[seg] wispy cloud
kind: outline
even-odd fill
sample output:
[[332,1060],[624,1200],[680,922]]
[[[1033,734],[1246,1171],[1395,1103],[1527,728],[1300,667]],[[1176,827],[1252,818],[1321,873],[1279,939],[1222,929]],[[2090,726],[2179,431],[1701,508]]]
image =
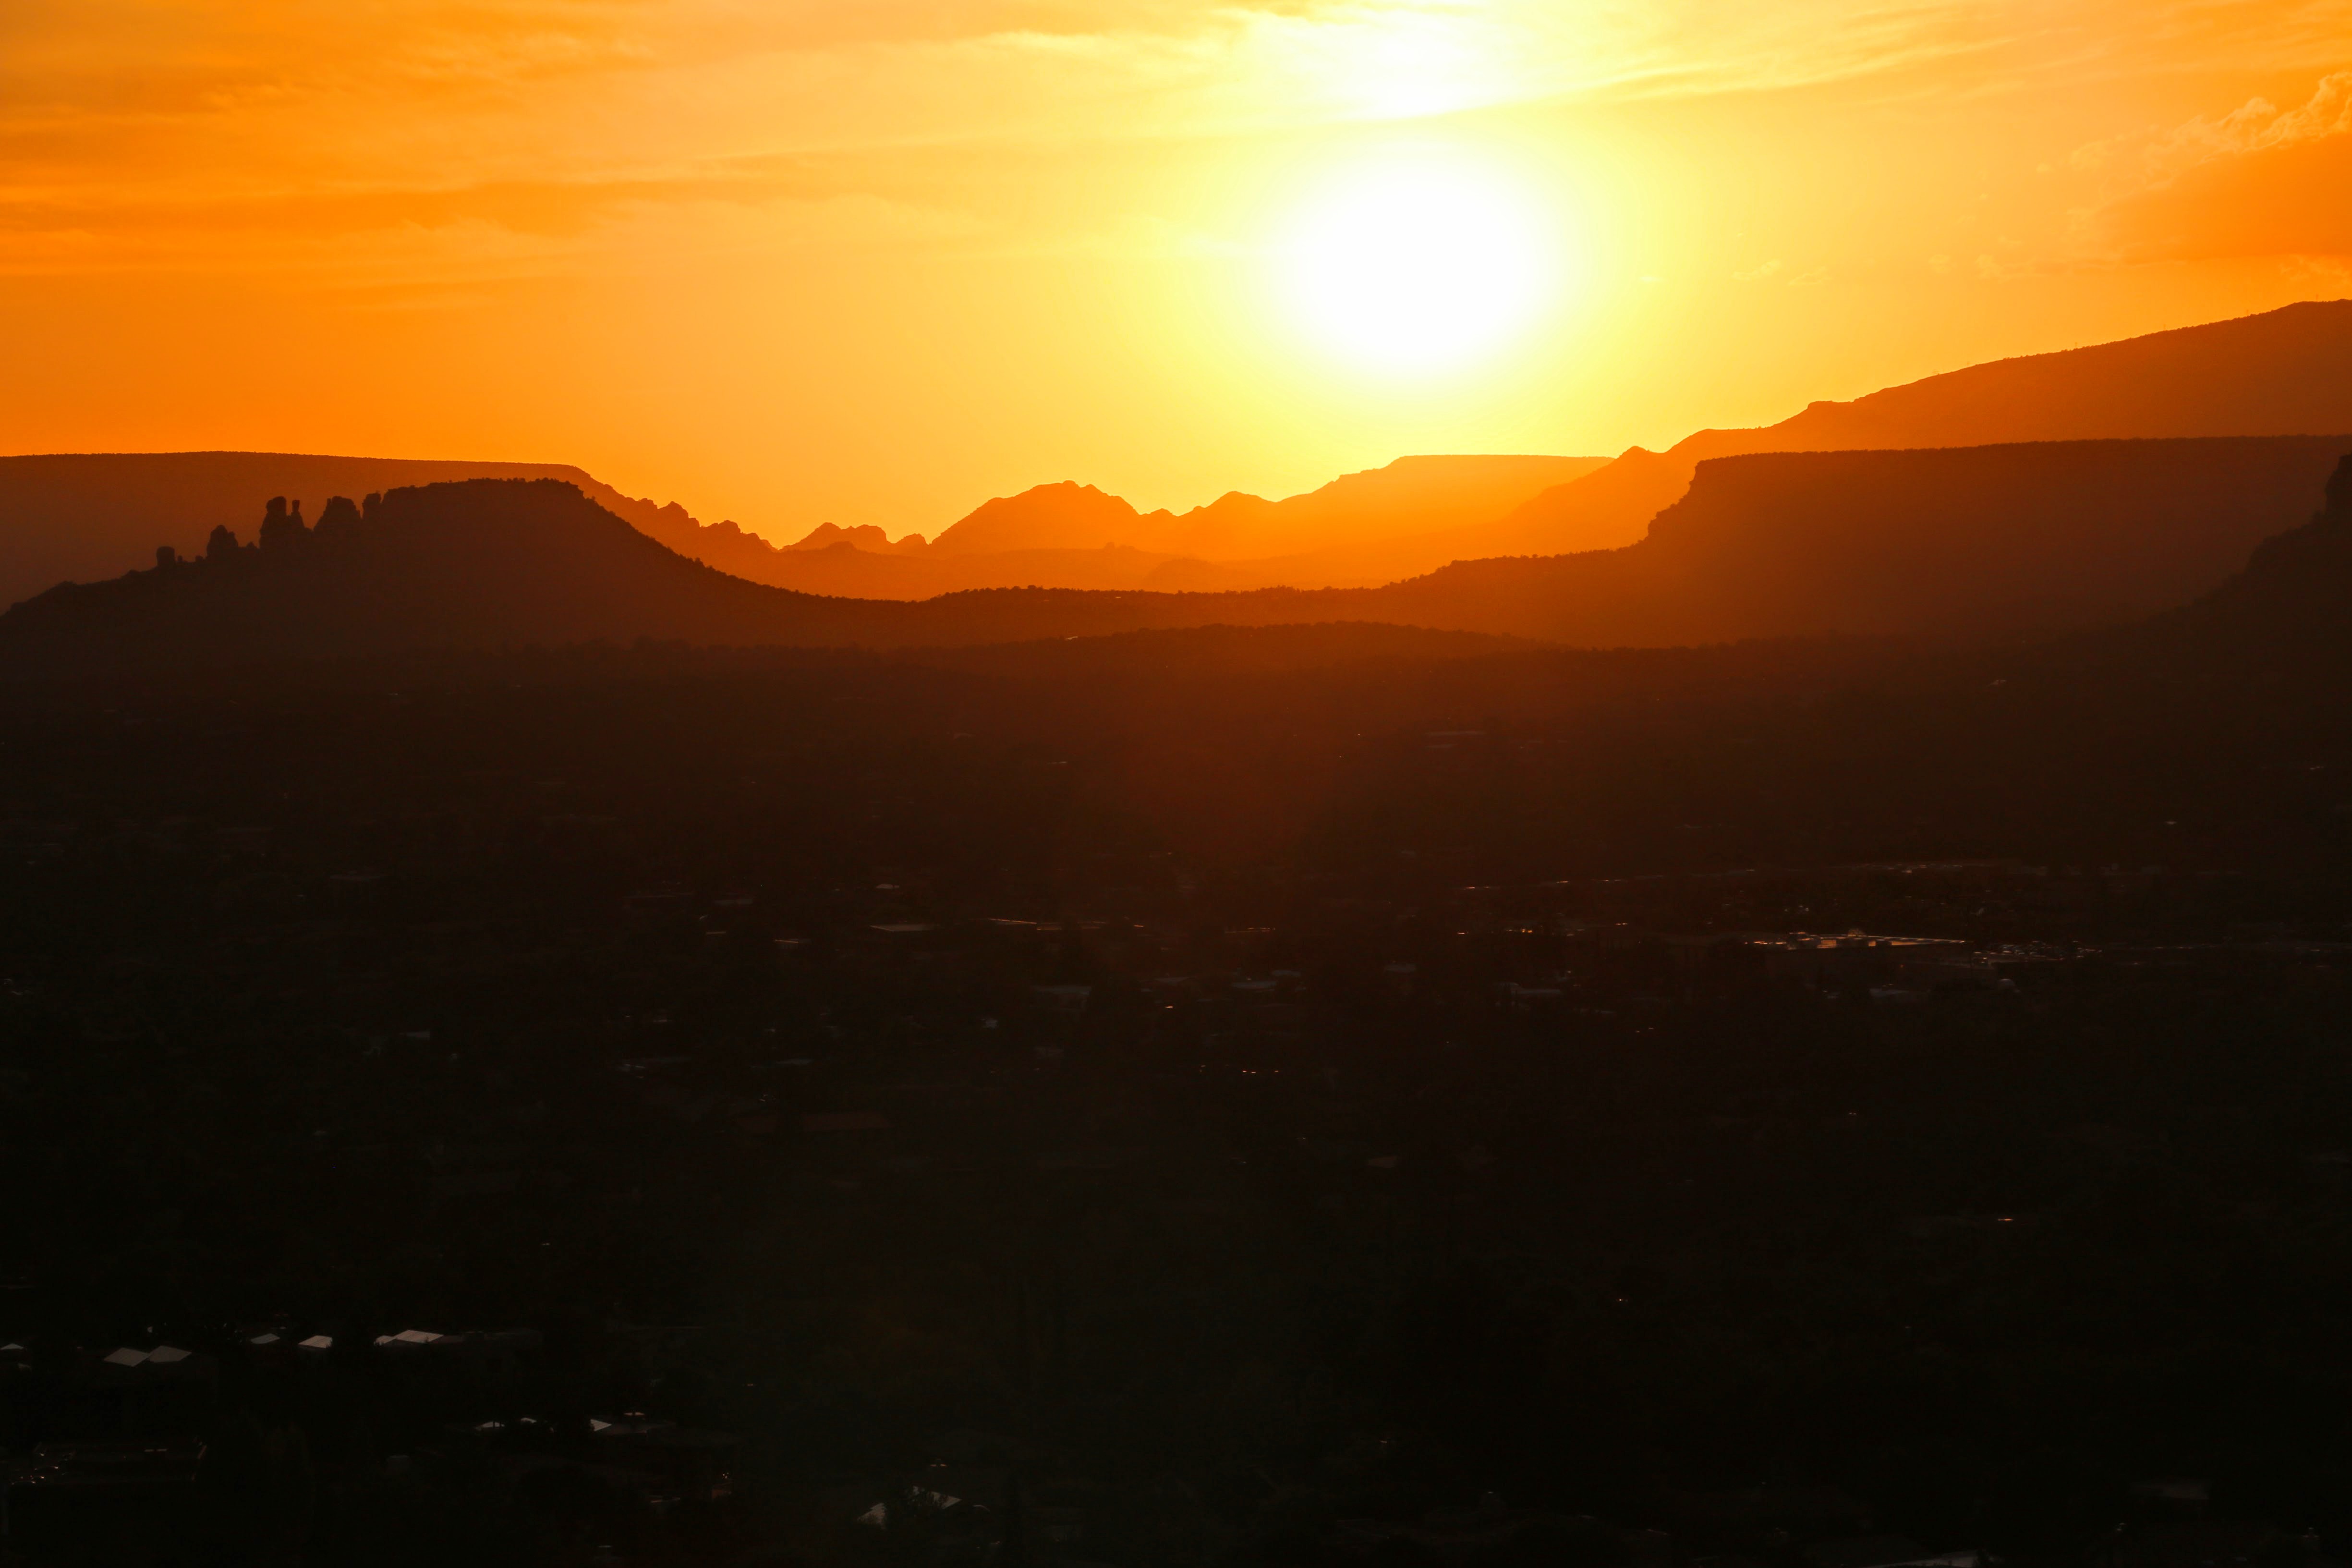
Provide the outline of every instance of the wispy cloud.
[[[2183,0],[2141,7],[2123,30],[2104,0],[373,0],[325,9],[300,0],[17,0],[0,9],[0,267],[26,269],[112,254],[115,265],[236,265],[260,235],[382,234],[395,250],[408,229],[502,229],[545,243],[522,249],[583,254],[651,207],[756,209],[774,235],[834,234],[852,196],[871,215],[929,211],[914,231],[967,234],[977,221],[925,154],[984,148],[1003,158],[1165,138],[1233,137],[1555,101],[1606,102],[1791,91],[1864,81],[1886,95],[1968,93],[2068,69],[2149,68],[2184,48],[2209,59],[2292,51],[2352,19],[2352,0],[2293,0],[2263,6]],[[2283,146],[2329,105],[2259,114],[2252,107],[2198,129],[2212,156]]]
[[2079,163],[2115,167],[2125,176],[2120,191],[2083,212],[2077,226],[2085,246],[2128,261],[2200,259],[2231,256],[2352,257],[2352,70],[2324,77],[2306,101],[2284,110],[2258,96],[2224,115],[2197,118],[2136,146],[2126,142],[2101,142],[2076,154]]

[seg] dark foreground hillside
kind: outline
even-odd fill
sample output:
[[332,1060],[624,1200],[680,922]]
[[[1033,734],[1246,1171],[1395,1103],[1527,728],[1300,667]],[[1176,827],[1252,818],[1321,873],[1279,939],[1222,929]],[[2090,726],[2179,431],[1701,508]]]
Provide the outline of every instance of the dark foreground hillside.
[[1828,640],[1647,653],[1508,649],[1380,627],[1218,628],[915,654],[687,648],[430,654],[18,679],[0,693],[0,1171],[16,1199],[0,1285],[0,1430],[9,1552],[26,1563],[1647,1565],[1864,1568],[1946,1553],[2062,1568],[2334,1563],[2352,1542],[2352,888],[2351,484],[2204,602],[2129,630],[1987,656]]

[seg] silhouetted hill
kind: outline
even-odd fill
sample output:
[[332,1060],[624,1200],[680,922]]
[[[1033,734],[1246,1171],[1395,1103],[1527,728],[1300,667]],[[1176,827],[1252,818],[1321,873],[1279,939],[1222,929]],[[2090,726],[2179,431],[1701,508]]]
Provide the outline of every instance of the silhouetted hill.
[[1066,481],[1036,486],[1017,495],[992,499],[940,533],[931,544],[932,552],[946,555],[1052,549],[1092,550],[1111,543],[1136,544],[1148,525],[1127,501],[1090,485]]
[[240,545],[219,531],[203,557],[173,561],[102,584],[60,585],[0,616],[0,643],[12,650],[37,644],[62,658],[208,658],[339,653],[413,646],[477,647],[643,637],[760,640],[794,596],[751,584],[679,557],[559,479],[475,479],[390,490],[360,512],[347,500],[331,501],[312,531],[265,523],[258,543]]
[[947,646],[1237,621],[1259,624],[1347,618],[1301,609],[1302,595],[1183,595],[1009,590],[949,595],[919,604],[818,597],[747,582],[677,554],[561,480],[478,480],[390,490],[361,510],[344,498],[329,501],[315,530],[276,511],[249,545],[217,529],[202,557],[174,558],[104,583],[59,585],[0,615],[0,658],[17,664],[108,665],[332,656],[418,647],[467,648],[671,639],[700,644],[840,647]]
[[700,531],[682,514],[646,519],[614,500],[606,503],[675,548],[743,576],[805,591],[912,599],[970,588],[1024,584],[1192,592],[1246,591],[1273,586],[1374,586],[1431,572],[1449,561],[1611,550],[1639,540],[1653,518],[1685,493],[1699,462],[1763,452],[1945,447],[2050,441],[2310,434],[2352,429],[2352,301],[2303,303],[2261,315],[1964,368],[1845,402],[1820,402],[1771,427],[1700,430],[1664,453],[1633,447],[1615,459],[1415,456],[1277,501],[1236,492],[1186,512],[1138,513],[1120,498],[1068,481],[992,500],[940,534],[916,561],[856,559],[843,553],[791,555],[723,525]]
[[1685,497],[1660,514],[1645,539],[1622,549],[1559,557],[1466,562],[1366,596],[1363,614],[1422,625],[1470,626],[1587,646],[1659,646],[1830,632],[1976,637],[2113,624],[2186,602],[2222,583],[2257,543],[2302,520],[2352,436],[2040,443],[1945,449],[1759,454],[1705,461]]
[[1186,592],[1244,592],[1276,585],[1369,587],[1428,574],[1448,561],[1610,550],[1640,539],[1654,517],[1686,492],[1699,462],[1762,452],[1942,447],[2055,441],[2301,434],[2352,428],[2352,302],[2306,303],[2267,313],[2095,346],[1977,365],[1843,403],[1821,402],[1765,429],[1701,430],[1663,454],[1635,447],[1616,458],[1410,457],[1277,502],[1237,492],[1190,511],[1139,513],[1118,497],[1067,481],[992,500],[944,531],[916,560],[877,559],[874,549],[799,556],[714,538],[701,545],[648,527],[677,548],[754,579],[820,593],[903,598],[1008,584]]
[[2334,682],[2352,660],[2352,453],[2338,463],[2326,486],[2324,507],[2302,525],[2262,542],[2241,571],[2206,595],[2128,629],[2063,644],[2065,650],[2128,673],[2128,679],[2162,685],[2187,681],[2207,689],[2221,684],[2251,695],[2256,688]]
[[1186,512],[1139,512],[1124,499],[1075,481],[1046,484],[985,502],[929,541],[915,533],[892,542],[879,528],[823,524],[790,545],[775,546],[727,522],[701,525],[677,505],[658,508],[586,484],[588,493],[673,550],[746,578],[805,593],[914,600],[972,589],[1034,585],[1096,590],[1230,591],[1284,585],[1370,585],[1423,572],[1460,553],[1452,537],[1464,527],[1491,522],[1544,488],[1601,467],[1603,458],[1421,456],[1340,478],[1313,491],[1275,501],[1236,491]]
[[2352,300],[2303,302],[2266,313],[2071,350],[1979,364],[1841,403],[1821,402],[1768,428],[1701,430],[1661,454],[1635,447],[1604,468],[1538,495],[1481,537],[1481,553],[1547,553],[1612,548],[1638,539],[1651,518],[1683,494],[1697,464],[1709,458],[1756,452],[1954,447],[2038,441],[2328,433],[2352,426]]
[[782,549],[759,534],[742,529],[731,520],[706,525],[698,521],[677,501],[660,506],[651,500],[625,497],[609,487],[592,482],[579,486],[585,495],[674,552],[734,575],[764,582]]
[[2062,352],[1992,362],[1878,392],[1847,403],[1820,401],[1772,429],[1813,449],[1993,444],[2023,440],[2220,435],[2322,434],[2352,427],[2352,300],[2300,302],[2264,313]]
[[[380,458],[271,453],[47,454],[0,458],[0,605],[63,582],[102,580],[143,563],[159,543],[193,556],[215,526],[247,527],[264,498],[285,495],[314,515],[327,499],[476,477],[561,479],[671,551],[740,578],[822,595],[916,600],[973,588],[1036,586],[1098,590],[1235,590],[1297,583],[1373,584],[1428,570],[1460,553],[1442,540],[1387,535],[1498,516],[1544,487],[1601,464],[1602,458],[1411,457],[1279,502],[1235,493],[1179,519],[1164,511],[1142,519],[1124,500],[1076,484],[1050,485],[984,504],[933,546],[915,533],[892,542],[878,527],[824,524],[782,546],[730,521],[705,525],[680,505],[632,497],[570,465]],[[1293,553],[1319,540],[1360,538],[1380,542],[1306,555]],[[1214,564],[1188,556],[1237,551],[1265,559]],[[1154,574],[1171,564],[1182,569],[1164,581]]]
[[622,500],[586,473],[569,465],[359,458],[299,454],[219,452],[61,454],[0,458],[0,605],[61,583],[110,577],[152,559],[158,544],[194,555],[215,526],[248,529],[262,501],[272,495],[290,497],[315,514],[329,498],[470,478],[556,479]]
[[1235,493],[1186,513],[1142,513],[1091,487],[1054,484],[989,502],[924,547],[865,530],[820,530],[785,548],[727,521],[705,526],[678,506],[628,497],[572,466],[242,453],[94,454],[0,458],[0,603],[67,581],[102,579],[144,560],[157,542],[193,554],[213,526],[239,524],[264,496],[287,494],[315,509],[329,496],[474,477],[562,479],[673,551],[740,578],[820,595],[916,600],[973,588],[1016,586],[1232,593],[1283,584],[1374,586],[1475,558],[1609,550],[1639,539],[1652,518],[1684,494],[1700,461],[1752,452],[1951,447],[2047,440],[2315,433],[2352,428],[2352,301],[2307,302],[2262,315],[1964,369],[1843,403],[1822,403],[1766,429],[1700,431],[1663,454],[1634,448],[1616,458],[1413,456],[1279,501]]

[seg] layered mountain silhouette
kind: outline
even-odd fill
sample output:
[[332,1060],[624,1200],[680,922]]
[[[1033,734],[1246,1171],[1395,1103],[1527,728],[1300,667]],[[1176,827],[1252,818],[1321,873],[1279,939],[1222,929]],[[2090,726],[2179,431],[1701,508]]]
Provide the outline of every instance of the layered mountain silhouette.
[[1619,458],[1411,457],[1278,501],[1234,492],[1191,511],[1139,513],[1120,498],[1069,481],[991,500],[930,539],[825,524],[782,546],[729,521],[704,525],[679,505],[632,498],[570,465],[389,459],[261,453],[95,454],[0,458],[0,603],[60,582],[101,579],[138,564],[159,542],[193,554],[213,526],[238,526],[263,497],[282,493],[316,510],[327,498],[468,478],[552,478],[571,484],[672,551],[746,580],[829,596],[904,600],[1001,586],[1202,592],[1394,584],[1453,563],[1510,555],[1559,555],[1629,545],[1686,491],[1702,461],[1761,452],[1945,447],[2035,441],[2314,433],[2352,429],[2352,302],[2334,300],[2071,351],[1981,364],[1842,403],[1819,403],[1772,427],[1698,432],[1664,453],[1633,448]]
[[[1544,489],[1601,465],[1600,458],[1409,458],[1278,502],[1236,493],[1188,513],[1138,513],[1123,500],[1076,484],[1047,485],[987,503],[930,542],[915,533],[892,542],[879,527],[824,524],[781,546],[729,521],[704,525],[680,505],[632,497],[571,465],[396,459],[269,453],[51,454],[0,458],[0,605],[64,582],[107,578],[143,563],[159,542],[193,555],[214,526],[245,527],[262,498],[282,494],[314,515],[328,498],[471,478],[551,478],[568,482],[672,551],[751,581],[836,596],[911,599],[969,588],[1032,585],[1095,589],[1260,587],[1292,582],[1374,584],[1427,570],[1461,552],[1426,531],[1497,517]],[[1267,558],[1213,564],[1199,555]]]
[[1585,646],[1660,646],[1830,633],[1978,638],[2116,623],[2188,601],[2221,583],[2258,543],[2303,520],[2352,436],[2036,443],[1941,449],[1759,454],[1702,461],[1685,496],[1659,515],[1643,539],[1622,549],[1562,556],[1466,562],[1360,596],[1355,616],[1433,626],[1472,627]]
[[1536,493],[1601,468],[1605,458],[1517,456],[1428,456],[1402,458],[1383,468],[1346,475],[1311,492],[1275,501],[1235,491],[1182,514],[1161,510],[1141,515],[1118,498],[1074,483],[1038,487],[1020,496],[992,500],[940,534],[931,548],[939,554],[967,554],[988,550],[1087,549],[1120,545],[1164,554],[1224,561],[1298,554],[1456,530],[1496,519]]
[[858,551],[880,554],[914,554],[923,552],[927,542],[921,534],[909,534],[893,542],[880,527],[868,524],[845,529],[829,522],[821,524],[794,543],[782,547],[786,552],[805,552],[845,546]]
[[415,648],[473,648],[657,639],[716,645],[836,647],[1003,642],[1243,618],[1264,622],[1331,617],[1283,614],[1277,596],[1115,595],[1043,590],[957,595],[920,604],[825,598],[751,583],[677,554],[561,479],[472,479],[391,490],[360,504],[335,497],[310,528],[280,499],[273,501],[251,543],[218,527],[195,558],[162,546],[152,567],[92,584],[61,584],[0,614],[0,659],[21,668],[120,668],[170,661],[336,657]]
[[1122,498],[1069,480],[989,500],[929,540],[917,533],[891,542],[879,528],[824,524],[788,546],[770,546],[728,523],[698,526],[679,509],[614,509],[673,549],[754,581],[829,595],[903,600],[977,588],[1029,585],[1096,589],[1231,590],[1278,586],[1373,585],[1429,570],[1465,554],[1467,531],[1492,523],[1537,493],[1602,466],[1605,458],[1513,456],[1421,456],[1343,477],[1311,492],[1274,501],[1237,491],[1185,512],[1139,512]]
[[1120,498],[1070,481],[991,500],[926,544],[818,531],[805,552],[746,547],[730,523],[695,534],[683,514],[647,530],[683,552],[759,581],[832,595],[904,598],[1005,584],[1185,591],[1375,585],[1423,574],[1450,563],[1511,555],[1555,555],[1616,548],[1640,540],[1654,517],[1685,495],[1701,461],[1762,452],[1896,449],[2096,439],[2322,433],[2352,429],[2352,301],[2306,302],[2251,317],[1966,368],[1843,402],[1820,402],[1773,426],[1699,431],[1663,453],[1634,447],[1614,459],[1412,457],[1279,502],[1235,493],[1186,513],[1139,513]]
[[1704,463],[1688,496],[1640,543],[1615,552],[1467,563],[1380,589],[1189,594],[986,589],[909,603],[830,598],[752,584],[677,554],[561,480],[477,480],[393,490],[361,506],[331,500],[312,530],[280,505],[248,545],[219,529],[195,561],[172,555],[109,583],[62,585],[0,615],[0,660],[96,664],[662,638],[729,645],[940,647],[1183,626],[1368,622],[1612,647],[1845,633],[1975,639],[2111,624],[2191,600],[2223,582],[2255,545],[2304,519],[2352,436],[2033,444],[1943,450],[1754,455]]
[[2082,348],[1985,363],[1886,389],[1850,402],[1817,402],[1790,418],[1760,429],[1703,429],[1662,453],[1635,447],[1592,473],[1543,492],[1479,535],[1474,554],[1554,554],[1621,546],[1641,537],[1651,519],[1684,494],[1698,464],[1710,458],[1761,452],[1933,447],[2112,438],[2331,433],[2352,427],[2352,300],[2302,302],[2262,314]]

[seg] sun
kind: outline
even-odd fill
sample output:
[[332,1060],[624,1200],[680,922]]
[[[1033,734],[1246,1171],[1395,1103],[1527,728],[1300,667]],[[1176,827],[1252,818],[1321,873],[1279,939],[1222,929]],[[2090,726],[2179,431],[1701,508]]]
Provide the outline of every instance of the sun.
[[1328,351],[1367,369],[1410,374],[1448,368],[1493,354],[1534,324],[1559,286],[1558,247],[1531,194],[1490,168],[1459,158],[1402,157],[1356,167],[1315,190],[1293,214],[1275,250],[1283,313]]

